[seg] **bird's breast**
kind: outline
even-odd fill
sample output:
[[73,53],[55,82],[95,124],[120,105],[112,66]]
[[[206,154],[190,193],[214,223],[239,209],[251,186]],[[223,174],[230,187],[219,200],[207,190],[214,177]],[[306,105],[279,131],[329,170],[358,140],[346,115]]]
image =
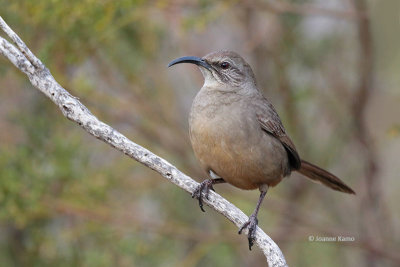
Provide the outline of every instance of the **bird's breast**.
[[[247,107],[246,104],[239,100],[228,104],[220,103],[216,105],[217,101],[213,101],[208,104],[204,102],[198,103],[195,98],[192,108],[189,121],[191,142],[196,156],[199,160],[203,168],[208,172],[211,170],[231,184],[242,189],[254,189],[265,183],[273,186],[282,179],[282,168],[284,159],[280,155],[284,153],[287,159],[286,153],[279,141],[263,132],[251,108]],[[272,154],[278,151],[278,156]]]

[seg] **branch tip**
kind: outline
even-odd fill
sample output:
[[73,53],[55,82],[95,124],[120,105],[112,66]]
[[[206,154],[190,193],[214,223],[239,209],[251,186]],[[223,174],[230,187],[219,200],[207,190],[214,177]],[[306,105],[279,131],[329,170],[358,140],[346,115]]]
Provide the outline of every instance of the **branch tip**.
[[13,42],[17,47],[18,49],[26,58],[33,66],[39,69],[43,69],[44,68],[44,64],[34,55],[22,40],[8,25],[0,15],[0,27]]
[[[52,100],[61,110],[64,115],[70,120],[75,122],[91,135],[101,140],[135,160],[152,169],[160,174],[168,180],[188,192],[192,192],[197,183],[192,179],[180,171],[174,166],[167,161],[135,143],[108,125],[99,120],[75,97],[58,84],[50,72],[40,60],[34,55],[20,38],[5,22],[0,15],[0,27],[11,39],[17,47],[15,47],[6,40],[0,37],[0,54],[2,54],[8,59],[19,69],[27,75],[32,85]],[[269,266],[283,267],[287,266],[285,259],[281,251],[274,241],[260,228],[257,228],[256,237],[256,242],[266,257]],[[220,195],[213,193],[205,202],[212,208],[223,215],[240,228],[241,223],[248,220],[247,216],[239,209]],[[144,159],[141,155],[147,155]]]

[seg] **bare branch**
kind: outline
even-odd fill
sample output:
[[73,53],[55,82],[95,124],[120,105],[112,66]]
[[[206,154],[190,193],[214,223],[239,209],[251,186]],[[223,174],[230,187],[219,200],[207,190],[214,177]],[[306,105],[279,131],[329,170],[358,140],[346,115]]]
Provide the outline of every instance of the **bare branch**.
[[279,14],[284,13],[313,16],[322,16],[335,18],[342,19],[348,19],[352,20],[362,18],[363,18],[367,15],[365,13],[354,10],[340,10],[330,9],[309,4],[299,4],[291,3],[283,1],[277,1],[273,3],[269,2],[262,3],[265,8],[271,11]]
[[[0,27],[13,41],[17,45],[17,49],[6,40],[0,37],[0,53],[10,60],[15,66],[27,75],[31,83],[54,102],[61,110],[64,116],[70,120],[77,123],[90,134],[108,144],[132,158],[162,175],[166,179],[188,192],[192,194],[198,183],[180,171],[174,166],[162,158],[159,157],[148,150],[133,142],[113,128],[97,119],[77,98],[73,96],[58,84],[47,68],[34,55],[24,43],[0,17]],[[210,192],[209,199],[203,200],[206,204],[226,217],[238,227],[244,224],[249,218],[239,209],[215,192]],[[266,257],[269,266],[287,266],[283,255],[279,248],[271,238],[263,232],[262,228],[257,228],[256,237],[256,243],[260,248]]]
[[[361,12],[352,9],[348,10],[328,8],[324,7],[321,5],[312,4],[308,4],[300,3],[302,4],[292,3],[294,1],[285,1],[281,0],[277,1],[267,1],[248,0],[240,2],[243,6],[250,7],[259,10],[265,10],[277,14],[292,14],[304,16],[323,16],[328,18],[337,19],[354,20],[358,20],[359,18],[366,17],[366,13]],[[175,0],[173,1],[169,1],[168,9],[173,9],[177,7],[189,7],[194,8],[198,6],[197,3],[179,0]],[[229,2],[233,6],[237,4],[235,1]]]
[[1,16],[0,18],[0,27],[10,38],[17,46],[20,52],[30,61],[32,65],[38,68],[42,68],[46,67],[43,64],[30,50],[20,38],[5,22],[2,18]]
[[25,56],[20,53],[21,52],[6,40],[4,38],[0,37],[0,53],[7,58],[19,69],[26,74],[33,74],[35,70],[34,66],[27,60]]
[[[363,196],[362,205],[362,220],[369,222],[363,225],[363,230],[369,241],[377,247],[383,247],[392,232],[388,213],[386,211],[386,207],[382,190],[382,180],[379,174],[379,155],[376,150],[375,145],[375,141],[367,125],[367,118],[366,114],[368,106],[372,93],[375,89],[375,62],[373,44],[373,38],[370,17],[359,18],[357,22],[358,37],[360,46],[359,59],[359,81],[353,97],[353,102],[352,111],[354,120],[355,136],[356,139],[364,150],[365,158],[364,174],[367,193]],[[379,254],[375,251],[370,251],[366,256],[366,266],[379,266],[378,260]],[[355,8],[360,12],[366,13],[369,11],[368,6],[368,1],[362,0],[353,0],[352,2]],[[381,220],[386,222],[383,227]]]

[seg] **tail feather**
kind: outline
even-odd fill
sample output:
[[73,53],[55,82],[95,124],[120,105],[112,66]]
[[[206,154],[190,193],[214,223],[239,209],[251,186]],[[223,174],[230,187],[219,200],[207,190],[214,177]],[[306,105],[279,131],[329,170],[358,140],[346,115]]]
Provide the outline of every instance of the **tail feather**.
[[331,189],[351,194],[356,194],[353,190],[337,177],[334,175],[326,171],[321,168],[306,161],[302,160],[301,161],[301,167],[297,171],[315,182],[317,182],[331,188]]

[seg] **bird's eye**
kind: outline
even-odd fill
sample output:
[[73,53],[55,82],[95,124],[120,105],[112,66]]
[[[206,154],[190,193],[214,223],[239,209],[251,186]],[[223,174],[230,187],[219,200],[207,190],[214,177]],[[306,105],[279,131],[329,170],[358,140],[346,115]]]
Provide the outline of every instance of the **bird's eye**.
[[229,68],[230,66],[231,65],[227,62],[222,62],[220,65],[221,68],[224,69],[224,70]]

